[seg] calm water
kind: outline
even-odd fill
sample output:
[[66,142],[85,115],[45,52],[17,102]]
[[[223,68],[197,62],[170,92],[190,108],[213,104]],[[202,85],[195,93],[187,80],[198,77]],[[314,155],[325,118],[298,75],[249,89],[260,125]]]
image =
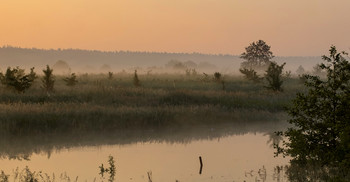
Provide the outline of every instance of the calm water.
[[[187,131],[183,133],[176,132],[172,133],[152,136],[146,134],[136,137],[129,136],[134,140],[128,141],[109,138],[107,142],[93,141],[89,140],[81,143],[57,142],[47,140],[51,143],[50,147],[31,143],[27,147],[17,143],[12,145],[1,143],[9,149],[2,151],[2,159],[0,159],[0,169],[5,171],[8,174],[12,174],[12,170],[17,168],[22,169],[27,166],[33,171],[41,171],[45,173],[58,175],[65,172],[73,179],[78,175],[78,181],[100,181],[99,170],[98,166],[102,163],[107,166],[108,155],[112,155],[115,159],[117,168],[115,181],[123,181],[148,182],[148,177],[147,172],[152,172],[152,177],[154,182],[179,181],[196,181],[200,182],[211,181],[254,181],[258,180],[263,181],[287,181],[287,178],[282,174],[278,175],[274,170],[276,166],[283,166],[288,164],[289,159],[280,157],[274,159],[274,150],[271,146],[272,142],[277,140],[269,131],[279,128],[275,125],[267,130],[263,129],[259,129],[259,126],[252,126],[251,132],[246,125],[242,130],[235,126],[216,128],[206,128],[198,129],[201,134],[196,134],[197,131]],[[14,156],[28,156],[29,160],[9,159],[12,154],[7,154],[12,151]],[[203,159],[203,165],[202,174],[199,174],[200,165],[199,160],[200,155]]]

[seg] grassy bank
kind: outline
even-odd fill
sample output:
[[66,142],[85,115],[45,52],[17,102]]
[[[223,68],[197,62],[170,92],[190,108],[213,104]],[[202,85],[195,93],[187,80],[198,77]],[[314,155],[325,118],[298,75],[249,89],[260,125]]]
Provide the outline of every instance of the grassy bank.
[[73,87],[68,87],[62,82],[63,77],[56,76],[55,92],[48,94],[41,89],[40,78],[25,94],[18,94],[6,89],[2,85],[0,97],[0,129],[2,135],[27,135],[43,133],[64,133],[98,131],[111,131],[121,129],[140,129],[180,127],[189,127],[194,125],[257,121],[268,122],[274,120],[285,119],[284,107],[288,105],[297,92],[304,88],[297,79],[289,79],[285,81],[283,93],[276,93],[264,89],[263,84],[256,84],[235,76],[225,76],[225,91],[222,87],[222,84],[200,75],[196,76],[187,76],[179,74],[169,74],[139,75],[142,87],[135,87],[132,82],[133,74],[116,74],[109,80],[107,75],[78,75],[78,84]]

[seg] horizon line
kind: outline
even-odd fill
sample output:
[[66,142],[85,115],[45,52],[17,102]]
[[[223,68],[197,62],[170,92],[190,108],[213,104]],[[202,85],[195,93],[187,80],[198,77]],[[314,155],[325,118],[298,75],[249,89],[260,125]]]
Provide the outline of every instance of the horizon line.
[[[122,52],[131,53],[147,53],[166,54],[181,54],[196,55],[194,54],[209,56],[226,56],[239,57],[240,55],[231,54],[215,53],[217,54],[211,53],[191,52],[172,52],[152,51],[145,51],[125,50],[114,50],[116,51],[108,50],[89,49],[73,48],[45,48],[29,47],[25,47],[9,45],[7,44],[6,46],[5,44],[0,47],[1,48],[9,48],[26,49],[33,50],[52,51],[50,50],[59,51],[71,51],[69,50],[78,51],[96,52],[107,53],[118,53]],[[322,57],[320,56],[274,56],[277,57],[282,57],[280,58],[287,57]]]

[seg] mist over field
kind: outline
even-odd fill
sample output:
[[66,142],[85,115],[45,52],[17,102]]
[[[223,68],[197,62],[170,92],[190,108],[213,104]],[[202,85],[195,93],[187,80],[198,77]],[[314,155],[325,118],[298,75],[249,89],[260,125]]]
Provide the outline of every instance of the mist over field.
[[[110,71],[115,72],[119,72],[123,70],[130,73],[137,69],[141,74],[151,72],[151,73],[162,72],[160,73],[171,72],[184,73],[186,68],[196,69],[199,73],[205,72],[206,73],[220,72],[226,74],[240,74],[239,69],[241,64],[244,60],[238,55],[220,54],[183,53],[149,52],[115,51],[116,52],[91,50],[71,49],[43,49],[31,48],[33,49],[6,46],[0,47],[0,70],[4,71],[9,66],[14,67],[19,66],[27,69],[34,67],[40,73],[43,68],[47,65],[52,66],[60,60],[65,61],[71,69],[70,72],[83,73],[106,73]],[[321,56],[315,57],[281,57],[277,56],[271,59],[279,64],[286,62],[285,71],[291,71],[293,75],[300,65],[307,71],[311,71],[314,66],[322,61]],[[171,63],[182,62],[185,67],[176,69]],[[56,73],[64,73],[56,69]]]
[[350,0],[286,0],[67,0],[0,0],[0,182],[52,182],[91,181],[112,182],[116,181],[151,182],[197,182],[258,181],[263,182],[350,181],[350,55],[350,20]]

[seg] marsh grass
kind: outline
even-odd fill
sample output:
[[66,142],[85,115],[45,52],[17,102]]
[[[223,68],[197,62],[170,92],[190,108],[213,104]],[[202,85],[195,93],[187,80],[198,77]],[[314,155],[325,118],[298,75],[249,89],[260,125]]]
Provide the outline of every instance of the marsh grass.
[[[202,81],[202,75],[189,76],[178,74],[165,74],[139,75],[139,79],[142,80],[142,86],[136,88],[133,84],[133,74],[118,73],[113,75],[113,79],[109,79],[105,73],[96,75],[84,74],[77,76],[78,84],[73,88],[66,86],[63,80],[64,76],[56,76],[55,92],[48,96],[41,86],[39,78],[26,93],[20,94],[14,93],[4,87],[0,88],[0,135],[30,135],[42,133],[66,133],[100,131],[111,131],[121,129],[143,129],[181,127],[187,127],[195,125],[258,121],[267,122],[272,120],[285,119],[284,108],[289,105],[296,92],[302,90],[303,86],[299,84],[297,79],[289,79],[285,81],[285,92],[277,93],[265,90],[262,84],[252,83],[241,78],[228,75],[225,75],[225,92],[221,86],[214,81]],[[176,87],[173,86],[176,81]]]

